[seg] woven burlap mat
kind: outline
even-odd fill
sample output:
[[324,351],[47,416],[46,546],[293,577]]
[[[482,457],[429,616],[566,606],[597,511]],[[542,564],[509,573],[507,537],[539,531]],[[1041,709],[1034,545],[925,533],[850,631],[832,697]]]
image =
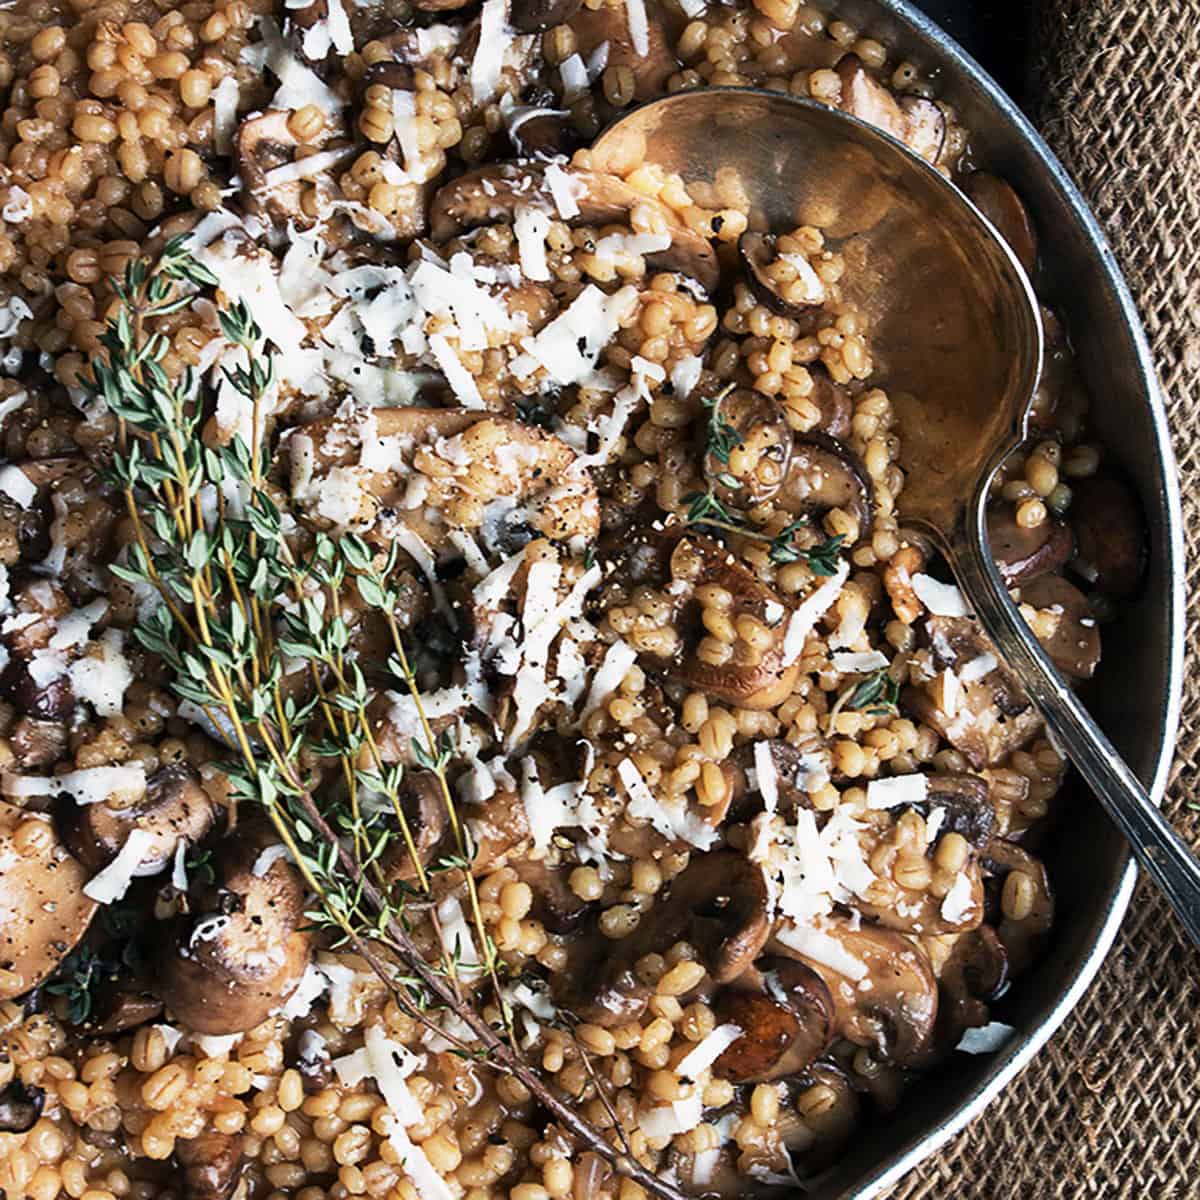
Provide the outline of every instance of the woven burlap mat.
[[[1166,396],[1180,472],[1188,550],[1188,673],[1180,742],[1165,811],[1194,845],[1200,845],[1200,814],[1188,806],[1200,800],[1200,341],[1200,0],[1042,0],[1035,31],[1029,109],[1051,145],[1082,189],[1110,238],[1138,302]],[[1087,1197],[1158,1200],[1200,1196],[1200,959],[1181,934],[1163,900],[1143,881],[1108,961],[1074,1013],[1034,1062],[979,1119],[889,1193],[889,1200],[1034,1200]]]

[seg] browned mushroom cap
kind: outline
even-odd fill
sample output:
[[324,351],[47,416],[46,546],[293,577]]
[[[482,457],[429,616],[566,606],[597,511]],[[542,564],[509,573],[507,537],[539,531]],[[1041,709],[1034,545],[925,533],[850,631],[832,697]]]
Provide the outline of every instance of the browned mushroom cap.
[[848,923],[829,921],[822,932],[837,943],[848,968],[852,966],[855,977],[848,976],[777,941],[771,945],[773,952],[800,959],[823,978],[834,1001],[837,1034],[857,1045],[867,1047],[881,1059],[903,1066],[918,1062],[930,1044],[937,1014],[937,986],[927,957],[904,934],[869,924],[855,930]]
[[744,275],[755,297],[773,312],[790,318],[800,318],[827,300],[827,291],[822,281],[810,269],[784,285],[770,269],[779,257],[776,235],[748,231],[739,238],[738,249]]
[[305,889],[298,871],[284,859],[263,853],[278,844],[271,827],[241,825],[218,844],[213,854],[218,877],[210,884],[199,882],[192,889],[191,915],[177,919],[161,955],[158,990],[176,1020],[203,1034],[226,1035],[251,1029],[284,1004],[299,982],[310,958],[311,935],[303,929]]
[[793,433],[781,406],[772,398],[750,388],[740,388],[714,401],[710,421],[721,428],[722,438],[708,438],[708,448],[703,460],[704,476],[722,501],[733,506],[747,508],[770,500],[780,489],[788,472],[794,439]]
[[506,121],[507,132],[518,157],[567,155],[579,144],[580,136],[567,111],[553,108],[517,108]]
[[724,850],[697,855],[672,882],[668,895],[645,914],[634,934],[603,947],[591,973],[577,972],[567,983],[566,1005],[584,1020],[603,1025],[617,1025],[636,1018],[648,1001],[653,989],[638,978],[633,967],[641,958],[652,953],[664,953],[680,940],[686,940],[696,949],[711,978],[718,984],[734,980],[750,968],[770,933],[766,886],[761,870],[736,852]]
[[915,153],[933,164],[940,157],[945,140],[946,122],[941,109],[930,101],[910,96],[898,102],[881,83],[870,76],[860,58],[854,54],[848,54],[838,63],[836,70],[842,84],[840,107],[846,112],[877,127],[901,141]]
[[431,771],[411,770],[404,773],[399,793],[400,805],[414,846],[410,852],[405,836],[397,836],[389,849],[385,851],[380,865],[388,882],[411,881],[417,877],[416,863],[423,869],[428,867],[444,844],[449,825],[445,799],[437,776]]
[[96,903],[82,893],[89,874],[69,853],[56,836],[50,823],[9,803],[0,801],[0,1001],[25,993],[52,973],[83,937],[97,909]]
[[1009,842],[997,838],[993,840],[983,855],[983,865],[1000,885],[1000,920],[996,930],[1007,954],[1012,973],[1020,973],[1032,963],[1053,922],[1054,898],[1044,864],[1024,850]]
[[54,814],[56,828],[72,854],[94,872],[109,864],[123,847],[132,829],[138,828],[153,836],[143,855],[138,875],[153,875],[168,864],[180,840],[192,843],[199,842],[215,824],[218,815],[216,806],[201,785],[197,771],[180,763],[162,768],[147,781],[144,796],[124,808],[104,802],[79,806],[66,794],[57,798]]
[[577,52],[586,59],[602,44],[608,44],[606,66],[611,69],[627,67],[632,71],[635,84],[634,100],[641,101],[651,99],[665,92],[668,79],[683,68],[674,52],[686,19],[677,19],[667,6],[652,1],[646,4],[647,32],[646,54],[639,53],[631,35],[629,22],[623,8],[603,6],[594,9],[587,6],[579,8],[569,23],[575,37]]
[[1007,502],[989,507],[987,522],[989,547],[1005,582],[1010,587],[1022,585],[1063,566],[1071,556],[1075,542],[1069,526],[1054,518],[1031,528],[1025,528],[1016,523],[1014,505]]
[[1047,574],[1021,588],[1021,602],[1050,615],[1054,623],[1053,632],[1039,639],[1050,658],[1061,671],[1074,678],[1083,679],[1092,678],[1100,659],[1101,641],[1096,619],[1086,598],[1077,588],[1061,576]]
[[582,6],[582,0],[512,0],[509,15],[509,22],[513,28],[522,33],[542,32],[557,25],[569,23]]
[[475,0],[412,0],[414,7],[423,12],[444,12],[460,10],[472,4]]
[[1121,599],[1129,598],[1139,589],[1146,567],[1148,540],[1141,504],[1131,487],[1121,479],[1111,476],[1097,476],[1073,481],[1071,487],[1073,497],[1069,513],[1069,520],[1075,532],[1077,551],[1073,567],[1097,590]]
[[45,1093],[42,1088],[23,1083],[19,1078],[14,1078],[0,1092],[0,1133],[19,1134],[28,1132],[40,1117],[44,1107]]
[[827,986],[817,973],[796,959],[766,956],[755,964],[755,970],[721,991],[713,1003],[720,1023],[733,1022],[743,1034],[726,1049],[713,1065],[714,1073],[735,1083],[767,1082],[800,1073],[827,1050],[834,1036],[834,1005]]
[[718,666],[703,660],[694,652],[704,634],[697,602],[690,605],[696,612],[683,612],[684,650],[668,668],[669,675],[695,689],[744,708],[771,709],[790,694],[799,670],[798,664],[784,665],[783,650],[786,623],[773,614],[788,611],[780,598],[718,543],[709,538],[682,537],[671,556],[671,572],[674,578],[686,580],[695,587],[715,583],[733,596],[730,618],[735,621],[741,615],[750,615],[772,630],[772,642],[763,650],[749,653],[739,662],[737,644],[729,661]]
[[1007,952],[995,929],[985,924],[958,937],[939,974],[939,1007],[936,1040],[941,1051],[955,1047],[966,1029],[986,1024],[989,1018],[988,1003],[996,997],[1008,980],[1009,970]]
[[549,867],[543,862],[526,860],[511,864],[520,881],[528,885],[533,894],[532,916],[553,934],[571,934],[580,927],[592,906],[573,891],[568,883],[569,867]]
[[1011,185],[999,177],[985,172],[973,172],[966,177],[962,184],[963,190],[992,224],[1008,244],[1027,274],[1032,276],[1037,264],[1037,235],[1026,206]]
[[826,435],[810,432],[795,444],[785,482],[775,500],[777,506],[796,515],[807,514],[818,516],[834,508],[842,509],[857,521],[859,541],[869,539],[873,525],[874,495],[871,479],[861,459],[845,445]]
[[[719,266],[711,243],[681,223],[675,213],[662,203],[637,191],[616,176],[571,167],[565,173],[583,188],[577,199],[579,217],[571,219],[577,224],[596,225],[628,222],[632,209],[650,207],[672,239],[670,248],[646,255],[646,262],[657,270],[676,271],[697,281],[708,293],[714,291],[719,281]],[[437,190],[430,205],[430,229],[435,240],[444,241],[473,228],[500,220],[512,220],[518,208],[539,202],[552,206],[552,196],[545,182],[545,166],[535,161],[516,164],[494,164],[468,172]]]
[[175,1142],[175,1157],[179,1167],[183,1200],[227,1200],[236,1189],[242,1175],[244,1161],[242,1133],[228,1134],[210,1131],[193,1138],[180,1139]]
[[511,789],[501,787],[485,802],[470,812],[469,823],[472,843],[476,848],[472,866],[475,874],[482,874],[501,864],[508,854],[528,840],[530,833],[525,808],[518,793]]

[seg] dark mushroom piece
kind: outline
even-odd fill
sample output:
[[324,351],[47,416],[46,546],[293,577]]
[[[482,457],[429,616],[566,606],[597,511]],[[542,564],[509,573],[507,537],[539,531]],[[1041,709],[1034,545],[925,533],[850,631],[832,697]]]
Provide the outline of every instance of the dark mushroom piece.
[[511,26],[520,33],[536,33],[543,32],[555,26],[568,23],[582,7],[582,0],[512,0],[508,18]]
[[587,60],[602,44],[607,44],[607,69],[627,67],[632,71],[635,86],[634,99],[639,102],[659,96],[667,90],[667,80],[683,68],[674,51],[687,19],[675,19],[666,6],[652,1],[646,4],[646,36],[645,53],[640,53],[630,29],[630,22],[624,9],[616,6],[580,7],[568,23],[575,36],[578,53]]
[[1071,481],[1072,501],[1068,514],[1075,536],[1077,549],[1072,568],[1098,591],[1119,599],[1127,599],[1136,593],[1144,576],[1148,555],[1148,536],[1140,502],[1131,487],[1121,479],[1108,474]]
[[879,81],[870,76],[858,55],[846,54],[837,65],[836,70],[842,85],[840,106],[842,110],[880,129],[901,141],[914,152],[931,163],[936,163],[941,156],[946,134],[946,119],[941,109],[931,101],[916,97],[904,97],[898,101]]
[[808,398],[819,410],[821,415],[816,431],[838,440],[843,440],[850,434],[855,402],[845,387],[834,382],[826,370],[815,363],[808,367],[815,388]]
[[240,826],[217,845],[213,857],[218,877],[211,883],[192,881],[190,914],[176,919],[161,955],[156,986],[175,1019],[200,1033],[216,1035],[246,1032],[282,1006],[297,986],[310,960],[311,938],[304,915],[305,887],[298,871],[287,861],[269,852],[278,843],[270,826]]
[[973,172],[964,179],[962,186],[967,195],[993,225],[1013,251],[1027,275],[1032,276],[1037,264],[1038,243],[1036,231],[1027,208],[1013,187],[1000,177],[984,172]]
[[794,959],[770,956],[757,960],[752,971],[719,992],[713,1003],[719,1023],[735,1023],[743,1032],[713,1063],[714,1074],[738,1084],[768,1082],[798,1074],[826,1052],[834,1037],[834,1004],[826,983],[814,970]]
[[12,804],[0,800],[0,1001],[24,994],[52,974],[83,937],[97,910],[97,904],[83,893],[89,875],[56,836],[50,823]]
[[46,1103],[46,1093],[39,1087],[14,1079],[0,1093],[0,1133],[27,1133],[36,1125]]
[[704,476],[722,502],[736,507],[749,508],[773,499],[783,485],[791,460],[794,436],[781,406],[772,398],[749,388],[740,388],[713,401],[713,410],[709,423],[716,431],[708,436],[703,463]]
[[1058,519],[1051,519],[1031,528],[1023,528],[1016,523],[1013,504],[1003,503],[989,507],[987,522],[989,548],[1005,582],[1011,588],[1030,582],[1063,566],[1071,556],[1074,548],[1074,540],[1070,527]]
[[175,1158],[178,1165],[183,1200],[229,1200],[241,1179],[244,1164],[243,1135],[210,1131],[196,1137],[176,1140]]
[[858,527],[857,541],[866,541],[871,535],[874,513],[874,494],[872,482],[864,464],[852,450],[832,437],[811,431],[796,442],[792,452],[789,469],[782,488],[774,498],[776,506],[795,515],[820,516],[834,508],[839,508],[854,518]]
[[242,120],[234,138],[234,158],[242,184],[242,195],[248,207],[256,213],[269,215],[276,223],[295,222],[302,227],[311,225],[311,218],[304,212],[301,201],[305,185],[304,180],[293,180],[268,188],[267,172],[291,162],[300,143],[288,127],[289,112],[281,110],[269,110]]
[[832,759],[825,745],[814,737],[813,745],[797,746],[782,739],[769,739],[740,746],[734,752],[733,796],[728,815],[734,821],[746,821],[763,810],[761,780],[757,780],[758,786],[753,790],[748,789],[746,771],[757,770],[756,745],[765,746],[774,770],[776,797],[776,811],[786,820],[793,820],[797,809],[812,809],[811,796],[802,782],[813,771],[832,773]]
[[966,1029],[984,1025],[989,1021],[988,1003],[995,999],[1007,983],[1009,975],[1008,953],[993,926],[985,924],[958,937],[939,975],[939,1006],[936,1040],[941,1051],[949,1051],[956,1046]]
[[579,143],[579,135],[570,118],[569,112],[551,107],[528,107],[522,106],[513,110],[506,119],[506,126],[509,138],[518,156],[523,157],[568,155]]
[[138,828],[152,835],[153,840],[147,847],[137,872],[139,876],[156,874],[167,866],[181,841],[196,844],[213,828],[218,816],[218,809],[202,786],[197,772],[188,765],[177,764],[161,768],[148,780],[143,797],[128,806],[118,807],[105,802],[79,806],[67,794],[57,797],[54,813],[56,829],[73,855],[93,871],[100,870],[116,857],[133,829]]
[[93,998],[92,1010],[86,1025],[89,1032],[104,1036],[111,1036],[134,1029],[159,1017],[163,1008],[162,1000],[148,992],[118,985],[115,981],[106,981],[106,985],[99,989]]
[[836,1032],[842,1037],[875,1053],[882,1060],[905,1066],[918,1063],[930,1045],[937,1015],[937,987],[927,957],[903,934],[868,924],[853,930],[846,921],[828,921],[820,934],[836,943],[836,953],[821,955],[844,964],[842,972],[793,948],[779,937],[772,943],[771,952],[801,960],[823,978],[834,1001]]
[[997,838],[992,841],[983,855],[983,864],[1000,886],[1000,912],[996,932],[1007,954],[1010,970],[1015,974],[1025,970],[1033,961],[1053,922],[1054,898],[1045,866],[1041,861],[1014,844]]
[[669,675],[692,688],[744,708],[770,709],[790,694],[799,670],[798,663],[784,663],[785,622],[777,616],[789,610],[780,597],[718,543],[708,537],[683,537],[671,555],[671,577],[689,582],[693,589],[705,584],[717,584],[733,596],[730,620],[750,614],[771,631],[770,644],[741,658],[737,642],[728,661],[718,664],[705,661],[695,652],[704,634],[698,602],[686,604],[680,620],[684,643],[683,652],[665,665]]
[[668,895],[645,914],[634,934],[601,947],[594,974],[576,973],[566,981],[569,992],[564,1003],[584,1020],[607,1026],[620,1024],[637,1018],[649,1000],[653,988],[638,979],[634,965],[647,954],[663,953],[680,940],[687,940],[696,949],[712,980],[718,984],[728,983],[744,974],[752,965],[770,934],[766,886],[761,870],[739,854],[725,850],[696,855],[682,873],[673,880]]
[[[677,215],[662,203],[639,192],[614,175],[567,167],[563,172],[583,189],[576,202],[580,213],[571,222],[590,226],[627,222],[633,209],[650,206],[672,238],[669,248],[646,255],[647,264],[657,270],[676,271],[696,281],[706,292],[714,292],[719,282],[719,266],[711,243],[679,222]],[[437,190],[430,205],[430,228],[435,241],[445,241],[478,226],[514,218],[518,208],[538,203],[553,209],[554,199],[545,180],[546,165],[532,161],[513,164],[493,164],[466,173]]]
[[514,789],[501,787],[487,800],[473,809],[468,822],[472,843],[476,848],[472,864],[473,872],[478,875],[502,865],[507,856],[527,842],[530,836],[527,816],[519,794]]
[[426,869],[444,845],[449,829],[446,801],[436,774],[431,771],[414,770],[405,772],[400,786],[399,801],[412,842],[411,852],[404,836],[397,836],[382,858],[380,866],[389,883],[417,879],[417,864]]
[[526,860],[511,864],[520,881],[528,885],[533,894],[532,916],[553,934],[567,934],[576,931],[582,924],[592,907],[571,889],[568,882],[569,867],[549,867],[543,862]]
[[982,850],[991,839],[995,826],[995,810],[991,802],[988,782],[980,776],[964,772],[932,774],[927,777],[927,790],[925,802],[919,808],[927,818],[938,807],[944,812],[939,836],[951,832],[960,833],[976,850]]
[[780,261],[777,235],[748,231],[738,239],[738,252],[745,277],[756,298],[773,312],[791,318],[802,318],[829,298],[825,284],[806,261],[793,255],[781,265],[791,269],[781,271],[777,265]]
[[1055,624],[1052,633],[1039,639],[1055,666],[1066,675],[1078,679],[1091,679],[1099,663],[1101,652],[1101,642],[1097,621],[1087,600],[1077,588],[1060,575],[1043,576],[1021,588],[1021,602],[1042,611],[1050,611]]

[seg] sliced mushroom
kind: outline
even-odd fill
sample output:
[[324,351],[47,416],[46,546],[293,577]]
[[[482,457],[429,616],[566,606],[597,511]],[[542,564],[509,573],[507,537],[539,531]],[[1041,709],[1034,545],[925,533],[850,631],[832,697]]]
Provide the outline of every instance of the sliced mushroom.
[[983,849],[991,839],[996,823],[995,810],[991,802],[989,784],[982,777],[968,773],[942,773],[928,775],[926,801],[921,807],[927,817],[936,809],[941,808],[944,814],[940,827],[940,834],[951,832],[959,833],[976,849]]
[[89,1032],[105,1036],[110,1036],[136,1028],[155,1019],[161,1014],[163,1007],[162,1000],[148,992],[114,984],[101,989],[93,998],[92,1011],[87,1022]]
[[175,1157],[179,1166],[183,1200],[230,1200],[241,1178],[244,1164],[243,1135],[210,1131],[193,1138],[177,1139],[175,1146]]
[[54,813],[56,828],[73,855],[92,871],[100,870],[115,858],[135,827],[152,835],[136,874],[140,876],[155,875],[167,866],[181,841],[196,844],[214,827],[218,813],[216,806],[201,785],[198,773],[190,766],[179,764],[161,768],[147,781],[144,794],[131,804],[119,805],[114,801],[80,805],[64,794],[57,798]]
[[1008,954],[995,929],[987,924],[959,936],[939,974],[939,1002],[937,1042],[944,1051],[956,1046],[965,1030],[986,1024],[989,1018],[988,1004],[1001,992],[1008,980],[1009,973]]
[[807,514],[818,516],[834,508],[842,509],[857,521],[859,542],[869,539],[873,525],[874,493],[870,477],[860,458],[845,445],[826,435],[812,431],[797,441],[791,455],[790,465],[783,487],[774,499],[777,506],[796,515]]
[[509,13],[509,24],[520,33],[534,33],[543,32],[555,26],[568,23],[582,7],[582,0],[512,0]]
[[724,503],[747,509],[772,499],[783,485],[791,459],[794,436],[781,406],[772,398],[748,388],[740,388],[714,401],[710,422],[720,428],[720,438],[709,437],[703,463],[704,476]]
[[782,1106],[776,1129],[794,1165],[805,1178],[816,1175],[835,1161],[860,1124],[861,1102],[848,1077],[835,1063],[822,1061],[813,1065],[797,1083],[789,1103]]
[[603,43],[607,45],[606,65],[610,69],[628,67],[633,75],[635,85],[634,100],[639,101],[649,100],[666,92],[668,79],[683,68],[674,51],[684,27],[685,20],[674,18],[667,6],[659,3],[646,3],[646,53],[640,53],[632,35],[629,21],[624,10],[618,6],[580,7],[568,23],[575,36],[577,52],[587,60]]
[[1140,502],[1130,486],[1117,476],[1097,476],[1071,481],[1072,498],[1069,519],[1075,533],[1077,550],[1073,568],[1097,590],[1119,599],[1127,599],[1136,593],[1144,576],[1148,554],[1148,536]]
[[26,1084],[18,1078],[14,1078],[0,1092],[0,1133],[15,1134],[27,1133],[37,1122],[44,1108],[45,1092],[42,1088]]
[[472,866],[476,874],[481,874],[502,864],[509,854],[528,841],[530,834],[525,808],[516,789],[501,787],[486,801],[472,811],[469,822],[472,843],[476,848]]
[[306,182],[299,179],[268,186],[267,172],[292,162],[300,143],[288,126],[290,112],[273,109],[242,120],[235,136],[235,161],[242,184],[241,193],[247,206],[253,211],[267,215],[276,222],[294,222],[304,228],[313,222],[304,211],[301,201]]
[[762,651],[747,647],[744,655],[736,648],[744,643],[736,643],[728,661],[717,666],[700,658],[695,652],[704,634],[697,602],[683,612],[680,625],[684,632],[682,654],[666,666],[669,675],[695,689],[743,708],[770,709],[790,694],[799,670],[798,664],[785,665],[783,649],[786,625],[777,615],[788,610],[779,597],[721,545],[707,538],[683,537],[670,557],[672,578],[689,582],[693,588],[714,583],[733,595],[733,605],[729,615],[735,621],[740,615],[751,615],[771,631],[771,643]]
[[989,548],[1008,587],[1019,586],[1062,567],[1072,555],[1074,541],[1070,527],[1054,518],[1029,529],[1017,524],[1013,505],[1005,503],[989,508],[987,521]]
[[808,368],[815,388],[808,398],[820,411],[821,417],[816,429],[834,439],[843,440],[850,434],[854,408],[854,402],[849,392],[841,385],[835,383],[826,371],[815,363]]
[[383,856],[380,865],[388,882],[411,881],[417,877],[417,863],[423,871],[428,867],[444,844],[449,830],[449,822],[445,798],[435,773],[427,770],[408,770],[403,776],[399,793],[399,801],[413,846],[410,852],[407,837],[398,835]]
[[174,1018],[197,1032],[221,1036],[250,1030],[283,1005],[300,981],[311,955],[311,937],[304,918],[305,887],[298,871],[286,859],[263,853],[278,844],[271,827],[241,824],[216,847],[213,858],[218,874],[214,882],[194,881],[189,915],[177,919],[168,937],[159,963],[158,990]]
[[1079,590],[1060,575],[1045,575],[1021,588],[1021,601],[1050,616],[1054,623],[1053,632],[1039,639],[1050,658],[1061,671],[1073,678],[1091,679],[1100,661],[1101,641],[1096,619],[1087,600]]
[[553,934],[572,934],[580,927],[592,907],[572,890],[568,882],[569,867],[549,867],[545,863],[526,860],[512,864],[520,880],[529,886],[533,894],[532,916]]
[[686,940],[697,950],[715,984],[728,983],[749,970],[771,932],[765,880],[759,868],[735,852],[725,850],[695,855],[687,868],[673,880],[668,895],[645,914],[634,933],[602,949],[594,974],[569,979],[567,1003],[582,1019],[603,1025],[617,1025],[636,1018],[648,1001],[653,989],[636,977],[635,964],[648,953],[664,953],[680,940]]
[[10,738],[16,765],[22,772],[48,768],[61,760],[67,749],[67,731],[64,722],[43,720],[27,716],[19,719],[14,726]]
[[961,888],[944,898],[936,896],[927,889],[911,889],[896,885],[897,899],[885,905],[874,904],[860,898],[854,903],[863,916],[875,921],[884,929],[924,936],[938,936],[966,931],[977,927],[984,918],[985,898],[981,867],[973,856],[962,869],[954,886]]
[[[562,170],[582,190],[576,201],[580,216],[571,219],[577,224],[596,225],[627,223],[634,208],[650,208],[671,237],[671,247],[645,256],[647,263],[657,270],[681,272],[712,293],[719,283],[719,267],[712,245],[680,222],[674,211],[613,175],[572,168]],[[553,196],[545,180],[545,165],[536,161],[513,164],[494,164],[468,172],[437,190],[430,205],[430,226],[434,239],[442,242],[478,226],[501,220],[513,221],[518,208],[540,204],[553,209]]]
[[1011,248],[1026,273],[1032,277],[1037,264],[1038,241],[1036,232],[1026,206],[1013,187],[1000,177],[984,172],[974,172],[966,176],[962,186],[967,195],[996,229]]
[[744,274],[756,298],[773,312],[790,318],[800,318],[829,299],[826,286],[805,258],[794,254],[784,260],[789,278],[781,278],[782,271],[775,265],[780,261],[776,235],[749,231],[739,237],[738,250]]
[[870,76],[860,58],[854,54],[847,54],[836,66],[842,85],[840,107],[847,113],[873,125],[901,141],[911,150],[929,162],[936,163],[941,156],[946,134],[946,119],[941,109],[931,101],[916,97],[905,97],[898,102],[882,83]]
[[83,937],[98,907],[83,891],[89,875],[57,838],[50,823],[7,802],[0,801],[0,1001],[24,994],[54,972]]
[[736,1083],[768,1082],[801,1073],[827,1050],[834,1036],[834,1004],[827,985],[815,971],[795,959],[768,956],[757,961],[754,970],[719,993],[714,1003],[719,1023],[733,1023],[742,1030],[741,1036],[728,1047],[712,1066],[715,1074]]
[[824,743],[814,735],[812,742],[798,746],[782,739],[768,739],[738,747],[733,754],[737,773],[734,778],[734,796],[729,815],[732,820],[743,821],[762,811],[762,780],[758,779],[758,787],[752,791],[746,789],[746,771],[757,770],[756,744],[765,746],[774,770],[774,781],[776,796],[776,811],[787,820],[793,820],[797,809],[811,809],[812,803],[806,783],[810,775],[832,774],[832,758]]
[[1010,968],[1014,974],[1025,970],[1033,961],[1040,946],[1050,931],[1054,913],[1054,897],[1044,863],[1016,845],[1000,839],[994,839],[983,855],[983,866],[992,873],[1000,888],[1000,918],[996,930],[1007,954]]
[[506,126],[508,135],[518,157],[526,157],[568,155],[579,144],[580,136],[570,117],[569,111],[550,107],[519,106],[506,116]]
[[[829,948],[818,961],[777,938],[771,952],[800,959],[824,979],[835,1004],[837,1034],[858,1045],[866,1047],[883,1060],[903,1066],[918,1062],[930,1045],[937,1014],[937,988],[927,957],[903,934],[868,924],[853,930],[848,921],[829,919],[819,933],[828,941]],[[842,969],[828,965],[836,961]]]

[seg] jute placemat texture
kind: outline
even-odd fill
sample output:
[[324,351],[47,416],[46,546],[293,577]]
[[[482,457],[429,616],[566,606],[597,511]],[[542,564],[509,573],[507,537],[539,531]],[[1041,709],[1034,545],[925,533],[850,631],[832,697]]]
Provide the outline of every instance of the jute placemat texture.
[[[1188,550],[1188,655],[1193,668],[1185,685],[1183,724],[1166,812],[1194,846],[1200,844],[1200,814],[1187,806],[1200,800],[1200,241],[1200,0],[1043,0],[1036,21],[1028,108],[1050,144],[1081,188],[1108,235],[1139,304],[1167,401],[1180,472]],[[1033,1063],[986,1113],[889,1193],[889,1200],[1074,1200],[1079,1197],[1161,1200],[1200,1196],[1200,956],[1186,943],[1163,900],[1143,881],[1111,955],[1074,1014]]]

